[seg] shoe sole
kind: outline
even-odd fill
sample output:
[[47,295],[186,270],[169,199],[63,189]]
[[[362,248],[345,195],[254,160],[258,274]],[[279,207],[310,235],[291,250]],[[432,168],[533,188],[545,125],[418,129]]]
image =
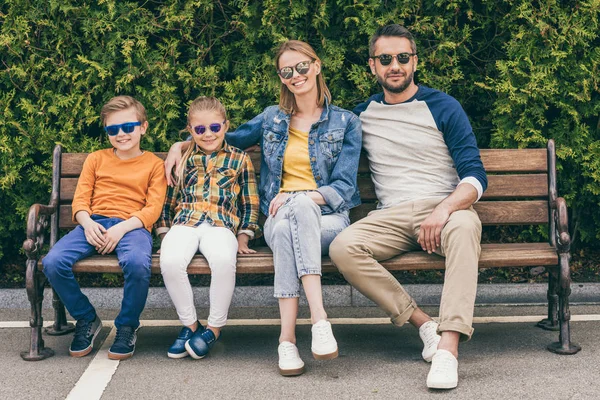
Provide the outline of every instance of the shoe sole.
[[186,352],[178,354],[176,353],[172,353],[168,352],[167,354],[168,358],[175,359],[179,359],[184,358],[189,356],[189,355],[186,350]]
[[199,356],[191,349],[191,345],[190,347],[187,341],[185,344],[185,347],[189,355],[193,358],[198,360],[203,358],[207,355]]
[[134,352],[132,351],[133,352],[123,354],[119,353],[113,353],[109,351],[108,354],[108,358],[112,360],[124,360],[132,357]]
[[334,352],[326,354],[318,354],[314,352],[312,352],[314,359],[319,360],[328,360],[337,358],[339,353],[338,352],[337,348]]
[[90,346],[89,345],[86,349],[79,351],[73,351],[69,348],[69,355],[72,357],[78,358],[83,357],[87,355],[92,352],[95,340],[100,332],[102,328],[102,324],[100,323],[97,329],[92,338]]
[[431,384],[428,381],[427,383],[427,387],[430,389],[439,389],[444,390],[453,389],[457,387],[458,382],[445,383]]
[[303,365],[302,367],[294,369],[287,369],[277,368],[279,369],[279,373],[283,376],[297,376],[302,374],[305,372],[304,367]]

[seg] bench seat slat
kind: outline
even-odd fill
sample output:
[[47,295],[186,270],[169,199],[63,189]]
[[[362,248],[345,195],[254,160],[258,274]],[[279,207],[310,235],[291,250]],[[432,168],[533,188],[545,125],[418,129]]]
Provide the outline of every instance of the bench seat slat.
[[[558,262],[556,250],[546,243],[511,243],[509,244],[482,244],[482,250],[479,264],[479,268],[508,267],[549,266],[556,266]],[[444,269],[444,259],[436,255],[430,255],[421,251],[416,252],[410,252],[381,263],[389,270],[438,269]],[[238,256],[237,272],[242,274],[265,273],[273,273],[273,263],[271,251],[265,247],[261,247],[256,254]],[[92,256],[76,263],[74,267],[74,272],[122,273],[115,256]],[[209,274],[210,270],[204,257],[196,254],[188,268],[188,274]],[[323,257],[323,272],[338,272],[328,257]],[[159,256],[155,253],[152,258],[152,273],[160,274]]]

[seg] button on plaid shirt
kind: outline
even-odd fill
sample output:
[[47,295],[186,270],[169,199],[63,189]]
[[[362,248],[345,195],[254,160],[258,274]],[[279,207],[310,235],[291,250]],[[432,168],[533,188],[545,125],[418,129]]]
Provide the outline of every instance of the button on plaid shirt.
[[246,233],[252,238],[260,232],[258,225],[259,207],[259,199],[254,169],[250,157],[243,151],[231,146],[224,142],[223,148],[217,152],[206,154],[194,143],[195,149],[192,154],[186,161],[183,186],[177,185],[168,189],[160,219],[157,222],[157,234],[166,233],[172,225],[197,226],[207,220],[211,225],[228,228],[235,234],[239,232]]

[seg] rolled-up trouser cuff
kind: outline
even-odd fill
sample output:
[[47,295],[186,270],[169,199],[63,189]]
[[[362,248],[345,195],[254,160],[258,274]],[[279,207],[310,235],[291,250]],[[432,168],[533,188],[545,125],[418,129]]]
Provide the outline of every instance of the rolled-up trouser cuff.
[[299,298],[300,296],[300,292],[294,293],[279,293],[275,292],[274,295],[275,298]]
[[298,278],[301,278],[306,275],[317,275],[322,276],[321,270],[320,268],[318,269],[300,270],[298,273]]
[[417,307],[415,301],[411,299],[410,303],[409,304],[405,310],[399,315],[395,317],[390,317],[392,323],[397,326],[403,326],[410,318]]
[[439,324],[437,329],[438,333],[446,331],[452,331],[460,333],[460,341],[462,342],[470,340],[474,331],[474,330],[471,326],[458,322],[444,321]]

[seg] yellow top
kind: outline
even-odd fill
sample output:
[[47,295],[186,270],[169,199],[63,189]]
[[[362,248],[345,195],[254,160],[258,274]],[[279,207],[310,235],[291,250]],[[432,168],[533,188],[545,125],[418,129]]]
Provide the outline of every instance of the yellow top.
[[317,185],[310,164],[308,146],[308,132],[304,132],[290,127],[288,141],[283,160],[283,174],[280,192],[285,192],[311,190],[317,190]]

